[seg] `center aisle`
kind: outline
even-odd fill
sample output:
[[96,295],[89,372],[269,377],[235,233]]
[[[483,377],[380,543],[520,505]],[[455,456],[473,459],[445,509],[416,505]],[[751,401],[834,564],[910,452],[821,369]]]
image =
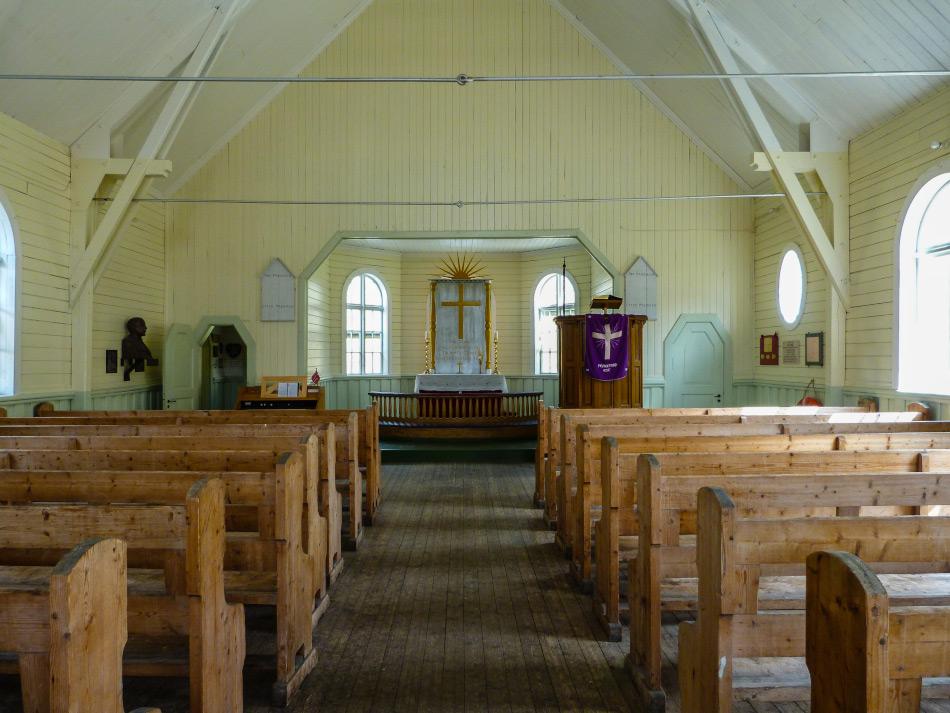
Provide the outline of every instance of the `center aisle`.
[[[347,553],[344,573],[331,592],[332,605],[318,627],[320,657],[317,667],[288,711],[336,711],[627,710],[628,685],[622,670],[627,644],[598,642],[589,598],[574,591],[568,581],[566,563],[552,546],[553,535],[543,528],[538,511],[530,508],[533,470],[531,465],[465,464],[413,464],[384,468],[384,502],[376,526],[368,528],[358,553]],[[249,699],[248,711],[261,710]]]

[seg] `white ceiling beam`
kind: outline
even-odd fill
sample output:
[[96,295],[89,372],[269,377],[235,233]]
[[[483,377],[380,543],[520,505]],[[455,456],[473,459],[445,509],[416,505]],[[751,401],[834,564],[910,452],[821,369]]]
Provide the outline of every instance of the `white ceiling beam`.
[[[97,227],[84,252],[71,271],[70,288],[70,306],[75,307],[95,270],[100,276],[104,273],[105,263],[98,269],[105,253],[115,254],[110,248],[132,202],[141,188],[152,161],[161,156],[167,145],[167,140],[174,128],[179,115],[195,87],[194,83],[186,82],[174,86],[140,150],[102,220]],[[237,0],[232,0],[217,9],[202,38],[182,71],[184,76],[198,76],[204,73],[232,19],[235,11],[242,3]]]
[[[138,107],[145,103],[156,89],[155,84],[143,82],[133,82],[71,146],[72,155],[81,158],[92,158],[108,156],[112,133],[132,115]],[[163,52],[160,58],[145,74],[154,76],[168,76],[187,59],[195,50],[208,25],[208,17],[206,16],[195,22],[171,42]]]
[[[789,80],[781,78],[762,78],[761,82],[764,89],[771,94],[771,103],[791,120],[796,123],[824,124],[833,136],[842,137],[847,135],[847,130],[824,117],[815,103],[808,96],[793,85]],[[707,10],[712,17],[724,41],[735,57],[745,65],[748,71],[760,73],[773,73],[781,71],[775,64],[730,23],[728,19],[707,5]],[[700,32],[687,0],[668,0],[672,6],[676,8],[695,32]]]
[[[797,173],[783,156],[782,148],[777,137],[747,80],[735,78],[727,81],[773,170],[773,176],[784,193],[792,214],[804,235],[808,239],[842,303],[847,307],[849,300],[847,250],[847,234],[837,235],[834,243],[830,239],[799,181]],[[697,26],[715,61],[714,68],[724,73],[738,73],[740,69],[736,60],[721,34],[704,0],[687,0]]]

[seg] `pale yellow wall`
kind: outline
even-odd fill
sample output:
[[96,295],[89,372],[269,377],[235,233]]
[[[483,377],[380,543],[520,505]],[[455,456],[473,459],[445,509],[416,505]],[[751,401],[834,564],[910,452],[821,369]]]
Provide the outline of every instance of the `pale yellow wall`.
[[[901,214],[916,182],[939,162],[950,156],[950,145],[932,151],[930,144],[950,136],[950,90],[944,90],[852,141],[849,148],[850,200],[850,281],[851,303],[846,322],[846,400],[864,394],[880,396],[882,408],[902,408],[906,397],[894,391],[893,366],[896,244]],[[827,318],[825,311],[828,283],[809,245],[792,222],[786,208],[776,200],[756,200],[755,277],[755,354],[758,334],[778,331],[783,336],[775,300],[775,283],[779,247],[791,240],[801,245],[808,267],[808,294],[805,319],[795,333],[826,330]],[[814,376],[821,385],[824,369],[755,367],[756,381],[804,382]],[[943,415],[950,415],[950,398],[930,399],[941,406]]]
[[[566,82],[558,83],[447,85],[294,85],[285,90],[181,189],[180,196],[365,200],[460,200],[729,193],[738,189],[692,142],[631,86],[619,83]],[[647,368],[652,376],[662,370],[662,339],[682,312],[718,313],[737,345],[749,343],[751,319],[752,204],[744,200],[731,202],[520,205],[480,207],[282,207],[169,205],[168,261],[174,287],[168,299],[172,321],[194,324],[207,314],[239,314],[256,337],[259,370],[277,373],[297,372],[295,324],[259,322],[259,272],[277,255],[298,275],[337,232],[350,231],[369,236],[382,231],[581,231],[623,272],[642,253],[661,275],[660,319],[647,327]],[[455,75],[462,70],[489,74],[612,73],[618,70],[543,0],[443,0],[377,0],[306,69],[308,75]],[[735,360],[737,373],[748,373],[752,366],[739,354]],[[522,354],[510,367],[524,369],[527,361]]]
[[[121,341],[126,335],[125,323],[133,316],[139,316],[146,320],[148,331],[144,341],[155,357],[161,360],[164,340],[166,279],[165,266],[165,212],[160,204],[147,203],[134,205],[116,238],[120,243],[115,255],[95,289],[94,300],[92,373],[94,389],[117,388],[160,384],[162,380],[162,367],[147,367],[145,373],[133,373],[129,382],[123,382],[121,366],[117,374],[106,374],[105,367],[105,349],[121,349]],[[99,214],[106,210],[104,205]]]
[[[782,199],[761,199],[756,201],[756,237],[754,259],[755,289],[755,332],[750,344],[745,347],[754,361],[754,371],[756,380],[807,381],[814,378],[818,387],[825,383],[825,369],[817,366],[808,367],[804,363],[804,339],[807,332],[826,332],[828,304],[828,281],[811,245],[802,235]],[[777,301],[777,281],[780,262],[787,249],[793,245],[798,247],[804,259],[806,276],[805,301],[802,317],[797,326],[790,328],[786,326],[779,315]],[[801,343],[801,365],[786,365],[779,349],[780,362],[778,366],[758,366],[759,335],[777,333],[780,341],[795,340]],[[828,213],[827,202],[816,199],[814,203],[817,212],[823,216]]]
[[[851,225],[851,282],[852,302],[847,321],[846,385],[892,390],[894,290],[896,243],[901,213],[913,187],[923,174],[950,154],[950,88],[851,142],[850,155]],[[930,148],[931,142],[943,140],[943,149],[935,151]]]
[[[71,371],[71,320],[69,306],[70,245],[70,188],[71,166],[69,148],[4,114],[0,114],[0,189],[9,208],[18,238],[20,299],[17,307],[20,319],[20,338],[18,346],[20,381],[14,401],[50,395],[60,408],[68,406],[73,390]],[[105,349],[119,349],[128,317],[143,316],[150,328],[146,341],[155,355],[161,358],[165,313],[165,209],[159,203],[134,206],[116,239],[122,241],[94,293],[92,364],[94,394],[107,390],[154,386],[161,382],[161,368],[149,368],[145,374],[134,374],[131,382],[123,382],[120,374],[105,374]],[[95,212],[100,216],[105,210],[104,203]]]
[[68,148],[8,116],[0,114],[0,189],[9,207],[19,242],[20,330],[19,356],[21,377],[17,395],[59,393],[70,390],[71,354],[71,333],[68,288],[70,255],[69,238],[70,204],[69,196],[70,164]]

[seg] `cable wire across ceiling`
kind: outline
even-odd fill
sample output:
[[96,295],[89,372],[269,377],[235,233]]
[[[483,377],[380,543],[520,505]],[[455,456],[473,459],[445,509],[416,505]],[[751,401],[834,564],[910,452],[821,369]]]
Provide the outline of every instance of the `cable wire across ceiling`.
[[93,82],[198,83],[211,83],[344,84],[381,83],[408,84],[412,83],[465,85],[479,83],[566,82],[609,81],[752,80],[792,79],[927,78],[950,78],[950,69],[917,69],[913,70],[871,70],[804,72],[682,73],[583,75],[527,75],[519,76],[459,74],[455,76],[242,76],[227,75],[189,76],[81,74],[0,73],[0,81],[60,81]]
[[[764,198],[785,198],[786,193],[703,194],[660,196],[636,196],[518,199],[438,201],[356,200],[282,199],[220,198],[139,197],[132,200],[138,203],[197,204],[234,205],[311,206],[373,207],[452,207],[456,208],[531,205],[629,203],[694,201],[747,199]],[[807,192],[810,197],[828,195],[823,192]],[[112,198],[98,198],[97,202],[111,202]]]

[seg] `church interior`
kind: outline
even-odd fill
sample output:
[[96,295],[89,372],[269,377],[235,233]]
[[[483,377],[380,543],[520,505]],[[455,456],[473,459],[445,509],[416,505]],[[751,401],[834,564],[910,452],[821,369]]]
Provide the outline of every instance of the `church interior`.
[[30,713],[402,711],[627,711],[661,713],[950,713],[950,4],[935,0],[0,0],[0,710]]

